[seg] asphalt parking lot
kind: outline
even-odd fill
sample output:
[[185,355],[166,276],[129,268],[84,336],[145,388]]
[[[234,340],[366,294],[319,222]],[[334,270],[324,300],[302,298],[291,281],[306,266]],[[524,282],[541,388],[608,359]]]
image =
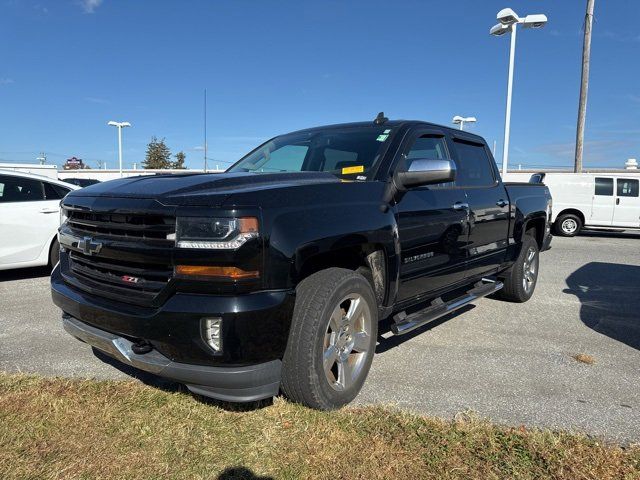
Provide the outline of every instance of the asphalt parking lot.
[[[575,430],[623,442],[640,442],[640,310],[637,305],[640,289],[640,234],[589,233],[573,239],[555,238],[552,249],[541,256],[540,278],[534,298],[526,304],[511,304],[488,299],[429,328],[424,328],[403,337],[382,336],[369,378],[357,401],[361,403],[386,403],[426,414],[450,418],[460,412],[471,411],[500,423]],[[131,370],[114,368],[106,359],[96,357],[89,347],[66,335],[61,327],[59,310],[50,301],[47,272],[41,269],[0,272],[0,370],[30,372],[51,375],[122,379],[130,378]],[[592,356],[595,364],[577,362],[572,356],[580,353]]]

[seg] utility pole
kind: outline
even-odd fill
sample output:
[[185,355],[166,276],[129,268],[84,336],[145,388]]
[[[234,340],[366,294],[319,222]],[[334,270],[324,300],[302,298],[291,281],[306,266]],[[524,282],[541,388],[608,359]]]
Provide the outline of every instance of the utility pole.
[[584,31],[581,83],[578,114],[576,140],[574,172],[578,173],[582,172],[583,164],[583,155],[584,133],[586,114],[586,110],[590,62],[590,54],[594,7],[595,0],[587,0],[587,7],[585,16]]
[[207,92],[205,87],[204,92],[204,171],[206,174],[207,170],[207,97]]
[[47,159],[46,158],[46,154],[43,152],[41,152],[39,157],[36,158],[36,160],[38,160],[40,165],[44,165],[45,164]]

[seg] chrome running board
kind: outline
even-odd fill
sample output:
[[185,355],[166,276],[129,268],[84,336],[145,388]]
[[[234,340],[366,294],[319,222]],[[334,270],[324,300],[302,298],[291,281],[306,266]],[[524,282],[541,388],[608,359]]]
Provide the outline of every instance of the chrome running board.
[[494,293],[503,288],[503,283],[497,280],[487,278],[483,278],[480,282],[476,283],[474,287],[461,296],[452,300],[445,302],[439,297],[433,301],[429,307],[409,315],[404,311],[397,314],[393,317],[394,322],[391,328],[392,332],[396,335],[404,334],[424,325],[432,322],[443,316],[459,309],[478,299]]

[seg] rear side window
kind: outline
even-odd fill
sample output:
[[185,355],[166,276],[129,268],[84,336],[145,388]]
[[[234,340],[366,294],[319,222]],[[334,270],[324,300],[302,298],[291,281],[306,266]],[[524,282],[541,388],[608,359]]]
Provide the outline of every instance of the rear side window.
[[470,187],[490,186],[496,184],[490,159],[487,153],[484,145],[463,141],[458,139],[454,139],[454,143],[457,153],[457,173],[455,182],[457,186]]
[[39,201],[44,200],[43,184],[39,181],[28,178],[6,175],[0,175],[0,203]]
[[613,189],[614,191],[613,182],[613,178],[605,178],[595,177],[595,195],[604,196],[613,196]]
[[634,179],[617,179],[617,195],[620,197],[639,197],[639,181]]
[[64,198],[70,189],[65,188],[58,185],[52,184],[47,182],[43,182],[46,200],[56,200]]

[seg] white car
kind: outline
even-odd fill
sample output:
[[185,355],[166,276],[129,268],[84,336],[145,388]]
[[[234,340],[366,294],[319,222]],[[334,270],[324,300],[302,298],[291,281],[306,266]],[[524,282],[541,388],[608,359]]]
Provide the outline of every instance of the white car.
[[555,234],[562,236],[573,236],[579,233],[581,229],[640,230],[640,174],[631,172],[609,173],[561,173],[549,172],[531,175],[530,183],[544,183],[550,190],[553,200],[553,218]]
[[57,240],[57,232],[60,220],[60,200],[70,191],[80,187],[39,175],[0,169],[0,270],[47,265],[54,267],[59,258],[59,246]]

